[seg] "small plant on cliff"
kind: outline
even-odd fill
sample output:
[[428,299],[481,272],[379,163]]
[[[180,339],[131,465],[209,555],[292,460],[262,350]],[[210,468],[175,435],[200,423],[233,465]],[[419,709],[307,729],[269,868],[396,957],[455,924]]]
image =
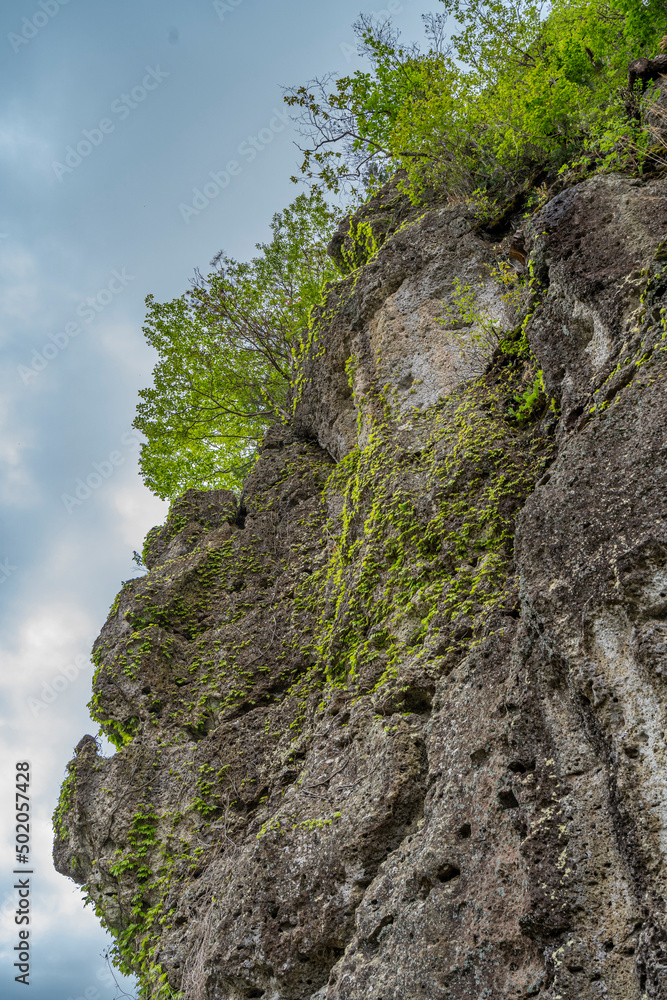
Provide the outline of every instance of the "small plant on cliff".
[[197,271],[192,290],[169,302],[160,304],[149,294],[144,335],[161,357],[153,372],[154,386],[141,391],[134,426],[147,437],[141,451],[140,466],[146,485],[159,497],[172,500],[189,488],[238,488],[253,461],[257,445],[271,422],[288,419],[294,359],[299,353],[312,306],[319,303],[323,284],[337,274],[325,251],[332,226],[332,214],[318,192],[300,196],[286,209],[272,217],[270,243],[257,244],[259,254],[249,262],[240,262],[221,252],[213,261],[215,269],[205,277]]

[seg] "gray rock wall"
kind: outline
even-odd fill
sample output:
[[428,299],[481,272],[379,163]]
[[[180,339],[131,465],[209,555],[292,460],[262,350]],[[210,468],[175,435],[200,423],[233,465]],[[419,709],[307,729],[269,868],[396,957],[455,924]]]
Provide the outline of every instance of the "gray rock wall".
[[120,748],[107,760],[89,740],[76,747],[56,815],[55,867],[86,886],[102,919],[116,934],[124,967],[139,970],[146,997],[194,1000],[409,1000],[667,998],[666,858],[667,842],[667,532],[665,522],[667,322],[667,189],[662,178],[642,182],[610,174],[564,190],[529,220],[515,220],[529,267],[508,272],[506,242],[497,242],[460,206],[434,209],[388,236],[371,259],[332,288],[305,369],[293,432],[271,431],[239,504],[230,493],[187,494],[148,540],[148,575],[124,586],[97,643],[93,711]]

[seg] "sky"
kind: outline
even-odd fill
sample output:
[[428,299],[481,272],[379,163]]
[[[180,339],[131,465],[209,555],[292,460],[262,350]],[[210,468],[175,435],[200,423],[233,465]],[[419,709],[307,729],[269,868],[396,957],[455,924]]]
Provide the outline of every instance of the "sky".
[[[351,26],[360,12],[392,17],[407,40],[423,39],[419,14],[440,9],[437,0],[378,0],[376,7],[356,0],[130,0],[4,0],[0,12],[0,749],[0,996],[5,1000],[112,1000],[120,994],[101,955],[110,942],[76,886],[52,869],[51,819],[67,764],[81,735],[98,731],[87,712],[91,681],[90,647],[122,582],[137,572],[131,558],[149,529],[165,519],[168,508],[144,487],[137,469],[138,437],[132,426],[138,390],[149,385],[156,358],[141,333],[146,294],[165,302],[187,290],[195,268],[205,270],[219,249],[244,260],[269,233],[270,217],[293,200],[299,190],[289,181],[299,162],[294,130],[282,101],[282,88],[331,71],[342,75],[362,67]],[[31,855],[30,992],[14,980],[17,938],[13,807],[16,762],[30,763]],[[118,977],[123,988],[134,997],[133,983]]]

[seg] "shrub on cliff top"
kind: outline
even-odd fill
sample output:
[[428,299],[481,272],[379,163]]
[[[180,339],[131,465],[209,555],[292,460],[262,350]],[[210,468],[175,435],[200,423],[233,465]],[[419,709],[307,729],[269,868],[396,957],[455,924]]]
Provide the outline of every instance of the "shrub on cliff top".
[[444,15],[427,17],[428,51],[402,44],[390,25],[363,18],[355,26],[370,67],[334,81],[328,76],[287,92],[285,101],[297,110],[296,119],[306,140],[301,168],[302,176],[329,189],[356,188],[400,167],[406,168],[414,197],[426,186],[444,187],[457,193],[518,182],[538,166],[557,167],[582,153],[594,153],[609,165],[640,157],[648,137],[628,113],[627,66],[635,57],[655,55],[667,27],[667,7],[663,0],[555,0],[550,4],[529,0],[440,0],[458,26],[448,47],[444,45]]
[[172,500],[189,488],[238,488],[253,461],[256,449],[269,423],[288,418],[293,364],[308,324],[311,307],[320,301],[322,285],[337,272],[325,253],[332,226],[332,214],[318,192],[299,196],[292,205],[273,216],[271,242],[257,245],[259,254],[249,262],[239,262],[221,252],[214,260],[215,270],[205,277],[197,273],[191,290],[168,303],[158,303],[150,294],[146,300],[148,311],[143,333],[159,355],[151,388],[141,390],[134,426],[147,437],[141,451],[140,466],[145,483],[159,497]]

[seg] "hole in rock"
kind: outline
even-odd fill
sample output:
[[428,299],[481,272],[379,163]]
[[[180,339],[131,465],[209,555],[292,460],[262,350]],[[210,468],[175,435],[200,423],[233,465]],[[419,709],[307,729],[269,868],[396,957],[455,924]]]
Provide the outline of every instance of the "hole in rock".
[[454,865],[449,863],[439,868],[437,875],[438,880],[442,883],[446,883],[460,876],[460,870]]
[[460,827],[459,832],[459,837],[463,839],[468,839],[471,835],[471,825],[466,822]]
[[191,725],[186,726],[185,730],[191,738],[192,740],[197,741],[205,739],[214,724],[214,720],[210,718],[203,720],[195,726]]
[[571,429],[576,421],[584,412],[584,407],[580,405],[571,410],[567,417],[565,421],[565,429]]
[[506,702],[501,704],[498,709],[500,715],[503,716],[510,713],[515,712],[519,710],[519,706],[515,704],[510,702]]
[[243,498],[242,498],[240,502],[234,522],[237,527],[241,529],[245,529],[245,523],[247,514],[247,510]]
[[403,699],[403,706],[405,711],[411,712],[418,714],[429,712],[431,708],[433,694],[429,690],[418,688],[412,688],[405,692]]
[[498,792],[498,800],[500,805],[503,810],[514,809],[519,807],[519,803],[511,789]]
[[517,760],[515,760],[509,763],[509,770],[514,773],[523,774],[535,770],[535,761],[533,760],[525,762]]

